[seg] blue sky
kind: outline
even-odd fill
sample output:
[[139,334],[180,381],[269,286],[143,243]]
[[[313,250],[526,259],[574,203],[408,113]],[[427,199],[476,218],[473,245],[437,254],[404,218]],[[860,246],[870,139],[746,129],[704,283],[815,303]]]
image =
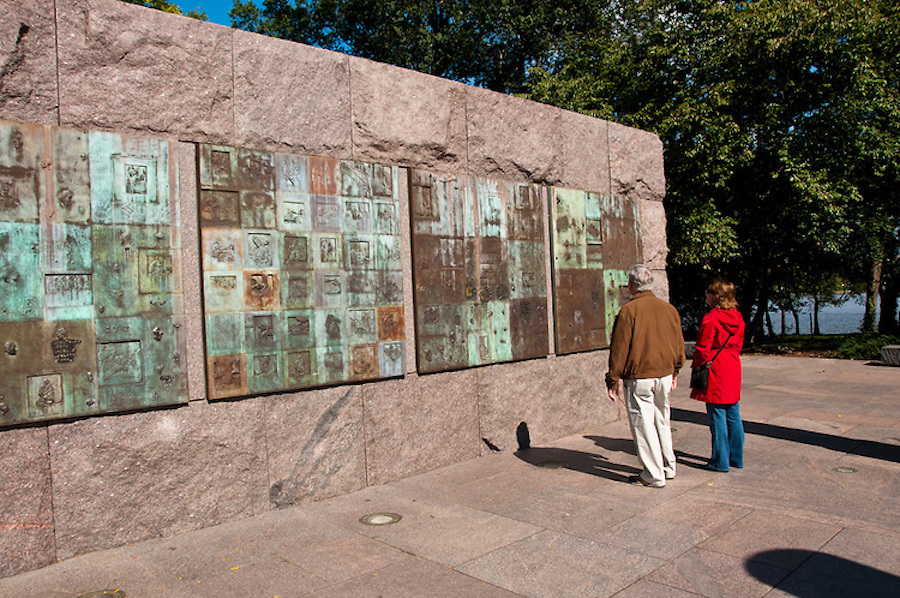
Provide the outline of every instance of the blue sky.
[[[170,0],[181,8],[183,12],[198,9],[202,12],[206,13],[211,22],[222,25],[230,26],[231,22],[228,13],[233,7],[233,0]],[[261,2],[256,3],[261,5]]]

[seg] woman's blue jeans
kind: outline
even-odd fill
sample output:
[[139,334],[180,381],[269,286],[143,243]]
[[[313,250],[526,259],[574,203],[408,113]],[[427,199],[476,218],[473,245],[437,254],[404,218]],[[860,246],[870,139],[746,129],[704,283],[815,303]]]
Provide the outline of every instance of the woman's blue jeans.
[[729,405],[706,403],[707,412],[709,416],[709,423],[712,439],[711,457],[709,461],[710,469],[721,471],[728,471],[730,467],[743,468],[743,460],[744,430],[740,415],[738,402]]

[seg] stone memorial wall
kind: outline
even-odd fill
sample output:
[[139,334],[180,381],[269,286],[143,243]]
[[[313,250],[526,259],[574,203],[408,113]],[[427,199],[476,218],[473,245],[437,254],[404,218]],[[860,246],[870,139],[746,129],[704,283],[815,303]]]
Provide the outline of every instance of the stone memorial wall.
[[0,474],[0,575],[13,575],[86,552],[186,531],[380,484],[481,455],[491,446],[515,451],[515,428],[526,421],[534,445],[620,418],[617,405],[604,399],[605,347],[628,267],[641,260],[657,272],[657,294],[666,297],[663,146],[653,134],[430,76],[110,0],[0,0],[0,346],[0,437],[7,463]]

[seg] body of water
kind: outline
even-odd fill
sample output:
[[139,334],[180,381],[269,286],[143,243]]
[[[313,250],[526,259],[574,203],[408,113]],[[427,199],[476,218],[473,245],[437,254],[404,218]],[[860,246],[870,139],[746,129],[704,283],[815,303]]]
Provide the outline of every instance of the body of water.
[[[852,297],[840,306],[826,305],[819,310],[819,325],[821,334],[841,334],[856,333],[860,331],[865,309],[864,305],[865,295]],[[812,301],[810,301],[799,314],[800,334],[811,334],[812,326]],[[778,309],[769,311],[772,320],[773,330],[777,333],[781,333],[781,313]],[[795,334],[795,321],[792,312],[785,312],[785,334]]]

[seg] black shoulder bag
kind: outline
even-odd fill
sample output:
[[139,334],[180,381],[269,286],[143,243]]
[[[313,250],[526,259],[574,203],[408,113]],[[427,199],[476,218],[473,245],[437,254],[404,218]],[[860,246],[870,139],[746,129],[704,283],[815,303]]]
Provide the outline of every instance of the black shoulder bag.
[[730,332],[728,336],[714,356],[707,362],[691,369],[690,389],[701,389],[705,390],[708,386],[709,376],[709,366],[716,358],[730,339],[734,333]]

